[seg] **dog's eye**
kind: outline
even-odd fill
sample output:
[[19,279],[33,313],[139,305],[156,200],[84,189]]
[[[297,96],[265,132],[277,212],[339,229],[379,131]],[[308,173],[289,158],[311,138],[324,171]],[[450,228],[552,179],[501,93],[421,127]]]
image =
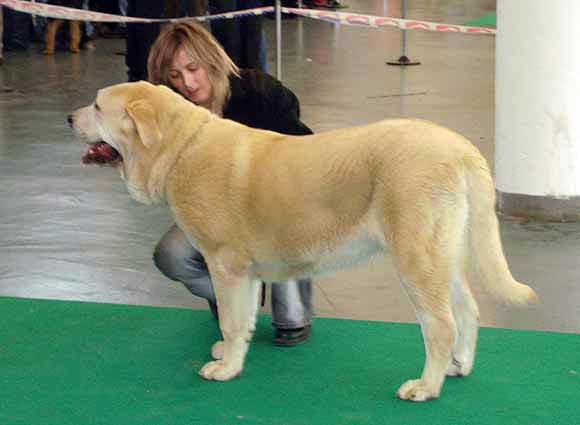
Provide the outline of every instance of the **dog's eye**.
[[95,110],[99,111],[100,113],[101,111],[101,109],[97,103],[95,102],[94,106]]

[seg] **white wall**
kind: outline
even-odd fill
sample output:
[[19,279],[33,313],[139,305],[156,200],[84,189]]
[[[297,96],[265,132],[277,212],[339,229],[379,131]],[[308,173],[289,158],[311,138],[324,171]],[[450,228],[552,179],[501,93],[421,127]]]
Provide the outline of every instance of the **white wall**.
[[495,168],[497,189],[505,193],[558,197],[580,196],[580,0],[497,0],[498,32],[496,38],[496,135]]

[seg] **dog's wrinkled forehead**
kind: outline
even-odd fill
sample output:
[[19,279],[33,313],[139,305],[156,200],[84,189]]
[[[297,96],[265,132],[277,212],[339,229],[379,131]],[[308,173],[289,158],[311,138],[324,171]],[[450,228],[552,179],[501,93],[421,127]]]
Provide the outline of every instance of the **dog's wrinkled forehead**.
[[151,93],[156,88],[151,84],[144,81],[118,84],[104,88],[99,90],[96,97],[95,102],[99,107],[118,105],[125,105],[133,101],[148,97],[150,97]]
[[145,81],[125,83],[110,86],[102,89],[98,91],[95,101],[95,105],[97,110],[99,109],[116,114],[126,107],[135,102],[144,101],[157,111],[166,111],[169,106],[183,100],[181,96],[177,94],[172,90],[162,85],[154,85]]

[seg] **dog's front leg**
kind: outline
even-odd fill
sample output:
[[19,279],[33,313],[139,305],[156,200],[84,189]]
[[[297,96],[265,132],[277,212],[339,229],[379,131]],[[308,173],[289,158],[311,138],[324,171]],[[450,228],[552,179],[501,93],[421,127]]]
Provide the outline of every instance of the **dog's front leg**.
[[[210,269],[218,306],[218,313],[221,332],[224,338],[223,345],[218,350],[223,349],[223,354],[221,359],[207,363],[200,371],[200,375],[206,379],[223,381],[231,379],[241,374],[249,344],[254,332],[258,308],[260,281],[250,279],[247,275],[228,272],[225,272],[218,267],[214,267],[210,265]],[[222,342],[217,342],[212,351],[217,351],[216,346]]]

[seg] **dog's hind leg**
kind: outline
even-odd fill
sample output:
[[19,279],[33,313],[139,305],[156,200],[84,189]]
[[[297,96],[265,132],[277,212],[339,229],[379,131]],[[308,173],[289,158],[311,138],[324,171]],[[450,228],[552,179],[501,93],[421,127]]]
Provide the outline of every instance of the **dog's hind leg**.
[[452,271],[450,291],[452,308],[457,330],[457,336],[453,351],[451,363],[447,372],[447,376],[466,376],[470,374],[474,364],[479,326],[479,312],[477,303],[473,296],[469,286],[468,273],[470,266],[470,252],[468,220],[469,208],[466,198],[458,194],[455,200],[455,224],[449,236],[449,245],[457,248],[451,262]]
[[422,331],[426,353],[425,365],[420,379],[409,380],[400,387],[396,395],[402,399],[416,401],[425,401],[439,396],[445,377],[451,363],[453,350],[457,337],[457,330],[452,303],[451,284],[463,237],[463,225],[456,209],[451,207],[454,203],[448,200],[440,205],[433,206],[432,212],[423,211],[414,217],[406,217],[406,225],[400,221],[393,238],[393,246],[397,265],[403,285],[415,309]]
[[474,364],[479,326],[479,313],[477,304],[470,290],[465,270],[465,261],[459,266],[463,269],[457,271],[452,278],[451,289],[451,302],[457,328],[457,337],[453,351],[452,361],[447,372],[447,376],[466,376],[470,374]]
[[[236,272],[233,267],[220,265],[215,262],[208,261],[208,263],[217,300],[220,328],[224,338],[223,345],[223,358],[206,364],[199,372],[201,376],[207,379],[225,381],[233,378],[241,374],[249,344],[253,336],[258,308],[260,281],[250,279],[248,275],[240,271]],[[213,351],[219,348],[214,345]],[[216,262],[225,264],[220,261]]]
[[403,384],[397,391],[397,395],[400,399],[415,401],[426,401],[439,396],[451,359],[452,351],[456,336],[456,329],[448,293],[445,289],[433,290],[423,287],[423,283],[428,279],[433,283],[443,284],[446,278],[440,275],[434,281],[432,277],[403,274],[409,277],[403,277],[404,286],[415,308],[417,316],[421,326],[426,354],[426,359],[423,371],[420,379],[410,380]]

